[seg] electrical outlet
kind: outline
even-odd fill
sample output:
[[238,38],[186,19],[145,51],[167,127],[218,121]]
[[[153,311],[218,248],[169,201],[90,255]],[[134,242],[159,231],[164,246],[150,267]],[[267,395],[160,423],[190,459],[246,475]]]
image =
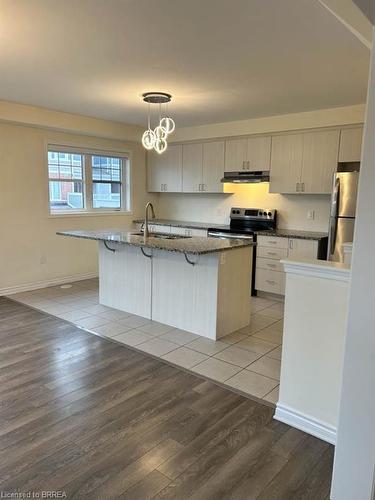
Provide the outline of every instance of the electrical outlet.
[[308,210],[307,215],[307,219],[312,220],[314,220],[315,216],[315,214],[314,210]]

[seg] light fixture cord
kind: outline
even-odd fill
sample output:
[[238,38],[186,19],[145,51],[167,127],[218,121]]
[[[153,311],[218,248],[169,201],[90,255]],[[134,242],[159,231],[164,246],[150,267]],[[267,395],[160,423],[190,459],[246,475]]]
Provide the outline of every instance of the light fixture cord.
[[150,130],[150,104],[148,101],[148,130]]

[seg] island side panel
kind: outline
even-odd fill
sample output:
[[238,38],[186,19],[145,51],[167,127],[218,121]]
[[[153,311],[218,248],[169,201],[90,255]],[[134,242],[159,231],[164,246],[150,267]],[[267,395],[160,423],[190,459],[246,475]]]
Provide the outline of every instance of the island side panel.
[[[140,247],[113,243],[109,242],[108,246],[116,250],[112,252],[105,247],[103,242],[99,242],[99,300],[100,304],[151,319],[151,259],[144,256]],[[149,254],[151,254],[151,249],[144,249]]]
[[227,335],[246,326],[250,323],[251,309],[251,283],[253,259],[253,246],[244,247],[220,253],[218,281],[217,334],[217,338]]
[[216,339],[217,299],[217,288],[219,253],[199,255],[189,255],[190,260],[197,263],[193,266],[187,262],[183,253],[176,252],[154,251],[152,288],[153,288],[152,316],[154,320],[212,339]]

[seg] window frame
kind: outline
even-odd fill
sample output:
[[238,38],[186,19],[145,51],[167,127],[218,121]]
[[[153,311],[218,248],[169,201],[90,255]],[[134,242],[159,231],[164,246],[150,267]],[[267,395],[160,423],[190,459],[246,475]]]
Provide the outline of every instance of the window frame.
[[[47,202],[49,217],[65,217],[88,216],[117,215],[132,214],[131,179],[131,153],[127,151],[121,151],[109,148],[102,149],[77,145],[71,145],[47,142],[45,150],[46,175],[47,179]],[[83,177],[82,181],[83,189],[83,209],[53,210],[51,206],[49,187],[50,178],[49,175],[49,168],[48,153],[51,152],[77,154],[82,155],[83,161]],[[101,156],[115,158],[120,158],[122,162],[121,171],[121,179],[120,196],[121,204],[120,208],[107,207],[94,208],[93,203],[93,186],[94,182],[92,173],[92,156]]]

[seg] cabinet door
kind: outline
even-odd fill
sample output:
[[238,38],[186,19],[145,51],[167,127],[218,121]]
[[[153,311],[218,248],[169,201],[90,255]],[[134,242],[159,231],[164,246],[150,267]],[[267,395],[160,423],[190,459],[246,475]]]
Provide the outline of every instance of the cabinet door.
[[225,145],[224,141],[219,141],[215,142],[203,143],[203,177],[202,181],[203,185],[203,191],[213,193],[218,193],[223,192],[223,185],[220,181],[224,175],[224,155]]
[[163,169],[163,175],[165,187],[164,186],[164,191],[173,192],[182,192],[182,145],[170,145],[165,152],[160,155],[164,158]]
[[306,193],[323,194],[330,194],[332,187],[332,181],[334,173],[337,169],[337,164],[339,144],[339,130],[333,130],[331,131],[312,132],[303,134],[303,159],[301,181],[301,191]]
[[360,161],[361,159],[362,138],[363,134],[363,127],[355,127],[357,128],[343,129],[341,131],[339,153],[339,162],[353,162]]
[[162,192],[164,187],[165,177],[163,173],[164,164],[164,160],[163,156],[156,153],[152,151],[147,154],[147,183],[149,192]]
[[303,152],[303,134],[289,134],[291,135],[276,136],[272,138],[271,162],[270,181],[270,186],[269,191],[272,193],[298,193],[301,180],[301,176]]
[[247,146],[247,166],[250,171],[270,171],[271,151],[271,137],[254,137],[248,139]]
[[238,171],[247,169],[247,163],[246,165],[247,157],[247,139],[246,138],[242,139],[233,139],[225,141],[225,171]]
[[182,153],[183,165],[183,173],[182,192],[198,192],[203,190],[201,188],[202,184],[202,166],[203,148],[201,143],[196,143],[194,144],[189,144],[183,145]]
[[318,253],[318,241],[314,240],[310,240],[290,238],[292,239],[289,239],[288,258],[297,259],[317,259]]

